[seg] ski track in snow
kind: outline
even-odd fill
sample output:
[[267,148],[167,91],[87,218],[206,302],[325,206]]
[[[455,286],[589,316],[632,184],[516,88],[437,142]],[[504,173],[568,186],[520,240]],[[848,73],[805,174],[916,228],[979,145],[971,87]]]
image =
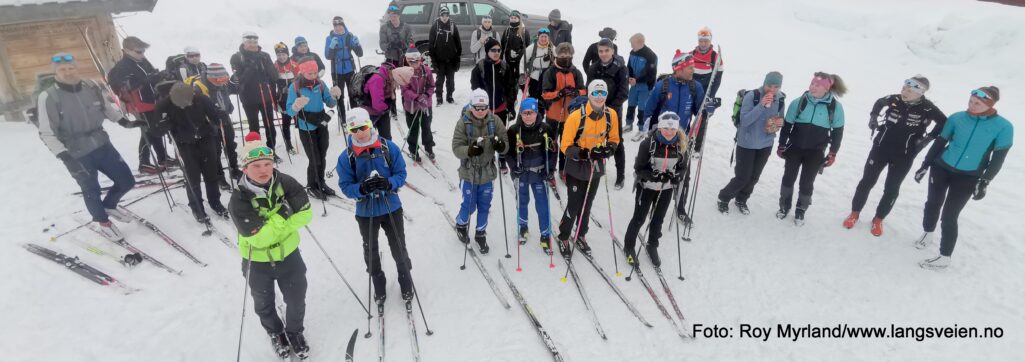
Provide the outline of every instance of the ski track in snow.
[[[677,281],[676,230],[664,230],[661,250],[664,272],[687,319],[683,323],[737,327],[742,323],[775,328],[775,324],[932,327],[961,326],[1005,328],[1004,339],[805,339],[795,342],[783,339],[679,339],[638,282],[614,279],[654,328],[645,328],[581,259],[579,273],[610,340],[600,341],[572,284],[558,281],[566,267],[557,254],[555,270],[539,249],[536,215],[531,210],[531,238],[521,249],[522,272],[517,273],[515,231],[510,232],[512,259],[502,261],[564,356],[573,361],[782,360],[915,360],[938,359],[1009,360],[1020,358],[1025,294],[1021,217],[1025,200],[1014,186],[1025,181],[1021,151],[1015,149],[983,202],[970,201],[960,218],[961,235],[951,270],[924,272],[915,263],[936,253],[936,243],[926,252],[913,249],[910,240],[919,234],[926,187],[908,180],[880,238],[870,236],[867,217],[851,231],[841,227],[870,145],[865,116],[876,98],[899,91],[900,81],[918,72],[929,76],[934,88],[928,95],[947,115],[964,108],[969,89],[990,83],[1001,87],[1003,100],[996,107],[1013,123],[1025,119],[1019,55],[1025,53],[1024,9],[959,0],[884,2],[735,1],[705,4],[707,11],[692,12],[681,3],[663,0],[640,5],[561,1],[563,18],[574,23],[578,63],[598,29],[610,25],[619,31],[620,54],[625,56],[630,35],[641,30],[661,60],[660,72],[666,72],[673,48],[690,49],[699,26],[710,25],[723,49],[727,73],[719,94],[725,106],[711,120],[691,243],[681,242],[684,282]],[[50,242],[48,238],[87,219],[75,184],[27,124],[0,124],[0,144],[10,145],[0,163],[7,206],[2,211],[6,282],[0,303],[4,360],[129,361],[145,358],[156,361],[230,360],[235,354],[243,283],[238,251],[228,249],[178,208],[172,213],[160,193],[129,207],[161,228],[209,266],[196,266],[139,224],[121,226],[132,244],[183,273],[176,277],[145,262],[132,271],[64,241]],[[736,89],[756,87],[769,70],[782,71],[789,100],[802,93],[811,73],[820,70],[841,74],[851,90],[842,100],[849,121],[837,163],[817,179],[814,201],[803,229],[774,217],[783,162],[772,156],[750,202],[750,216],[715,213],[714,196],[733,174],[728,161],[734,135],[728,119]],[[425,361],[543,361],[551,358],[518,306],[504,310],[473,265],[460,272],[463,250],[431,201],[406,191],[400,193],[405,211],[415,219],[405,225],[415,278],[433,335],[428,337],[418,315],[421,353]],[[265,51],[302,33],[320,54],[332,14],[343,15],[366,49],[363,64],[376,63],[378,4],[350,8],[321,0],[298,6],[259,1],[242,8],[231,2],[161,1],[153,13],[131,15],[116,20],[123,30],[154,44],[148,53],[157,67],[187,44],[199,47],[206,62],[228,63],[243,30],[257,30]],[[305,231],[301,231],[303,256],[308,268],[306,331],[314,361],[341,361],[351,329],[360,328],[354,360],[376,360],[377,320],[372,321],[373,339],[363,339],[367,318]],[[328,218],[320,217],[320,202],[313,201],[317,214],[310,226],[366,304],[366,276],[356,224],[350,212],[328,206]],[[129,296],[90,283],[56,265],[19,250],[23,242],[34,242],[80,258],[141,291]],[[412,360],[392,258],[383,247],[388,280],[387,360]],[[449,150],[459,106],[447,104],[436,109],[434,127],[440,165],[454,183],[458,163]],[[247,296],[242,361],[274,361],[272,351]],[[489,231],[492,254],[482,257],[493,278],[513,302],[494,262],[505,254],[499,197],[495,197]],[[460,196],[407,161],[410,181],[457,212]],[[138,132],[109,124],[106,128],[126,161],[135,170]],[[622,238],[633,209],[630,187],[612,194],[616,233]],[[608,273],[614,272],[607,230],[592,226],[589,235],[595,258]],[[526,13],[547,15],[551,3],[533,0],[505,2]],[[283,171],[303,181],[306,162],[302,154],[280,164]],[[462,103],[469,95],[469,66],[458,73],[455,98]],[[121,252],[87,229],[66,236]],[[514,228],[514,189],[504,177],[510,228]],[[645,256],[641,262],[659,297],[670,307]],[[333,131],[328,165],[333,165],[344,144]],[[594,215],[607,225],[605,195],[597,195]],[[870,214],[882,191],[881,180],[865,208]],[[626,141],[631,168],[638,143]],[[186,202],[184,189],[170,192],[177,202]],[[153,188],[130,192],[129,199]],[[227,233],[231,224],[215,221]]]

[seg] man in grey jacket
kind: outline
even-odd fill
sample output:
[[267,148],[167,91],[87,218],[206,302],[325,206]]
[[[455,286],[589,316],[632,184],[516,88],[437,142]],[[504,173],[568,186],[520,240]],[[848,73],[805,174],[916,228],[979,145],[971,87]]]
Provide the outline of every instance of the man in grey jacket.
[[774,71],[766,74],[762,88],[748,91],[744,96],[737,126],[737,137],[735,175],[718,195],[718,210],[725,214],[729,212],[729,201],[735,198],[738,210],[745,215],[749,214],[747,203],[772,151],[775,135],[782,126],[785,106],[785,94],[781,93],[782,74]]
[[379,31],[379,45],[385,56],[387,61],[398,67],[404,66],[404,54],[412,42],[412,37],[411,30],[407,24],[402,22],[400,16],[398,7],[395,5],[388,6],[388,21],[382,24]]
[[[81,188],[86,207],[94,222],[90,227],[112,241],[122,240],[123,236],[108,218],[112,217],[121,222],[131,222],[130,218],[116,209],[118,202],[134,185],[135,181],[131,170],[110,142],[108,134],[101,128],[104,119],[114,121],[124,127],[131,128],[143,126],[143,121],[128,121],[120,109],[113,106],[111,96],[94,81],[84,81],[79,78],[75,57],[67,53],[59,53],[51,57],[56,83],[39,94],[37,101],[40,137],[46,146],[60,159]],[[99,171],[115,182],[101,201],[101,189],[96,176]]]

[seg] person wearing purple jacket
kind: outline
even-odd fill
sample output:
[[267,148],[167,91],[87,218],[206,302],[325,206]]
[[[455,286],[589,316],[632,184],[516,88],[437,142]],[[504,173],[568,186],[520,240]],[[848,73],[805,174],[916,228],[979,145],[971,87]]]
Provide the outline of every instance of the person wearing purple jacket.
[[367,79],[364,85],[362,103],[373,121],[373,127],[378,130],[379,135],[386,139],[391,140],[389,109],[389,100],[394,92],[394,87],[391,80],[390,73],[393,68],[392,63],[385,62],[380,65],[378,72]]
[[421,163],[418,139],[422,133],[422,145],[429,160],[434,161],[435,155],[433,151],[434,143],[431,127],[432,119],[432,96],[435,91],[435,81],[430,67],[423,63],[421,53],[414,47],[410,47],[405,54],[406,63],[413,69],[413,75],[409,82],[401,87],[403,105],[406,113],[406,123],[409,130],[407,140],[412,158],[415,163]]

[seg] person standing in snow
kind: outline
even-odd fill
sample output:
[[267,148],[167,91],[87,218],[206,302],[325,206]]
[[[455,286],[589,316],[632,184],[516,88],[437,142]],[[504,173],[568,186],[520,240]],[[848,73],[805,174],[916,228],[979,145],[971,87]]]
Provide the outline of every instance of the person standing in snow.
[[545,118],[545,106],[542,97],[542,83],[543,75],[551,66],[555,57],[554,48],[550,42],[550,32],[547,27],[543,27],[538,32],[535,42],[525,49],[526,59],[519,64],[521,64],[519,85],[526,88],[525,92],[527,96],[538,100],[538,118],[544,120]]
[[[117,209],[117,204],[124,195],[134,187],[135,179],[130,168],[110,142],[108,133],[101,128],[104,119],[116,122],[123,127],[132,128],[143,126],[145,121],[129,121],[121,111],[113,105],[113,98],[95,82],[80,80],[76,58],[69,53],[57,53],[50,58],[56,82],[39,94],[37,100],[39,136],[48,149],[62,162],[81,189],[86,208],[95,224],[89,226],[111,241],[123,240],[123,234],[110,220],[110,216],[120,222],[129,223],[132,219]],[[102,199],[100,186],[97,177],[101,172],[114,182],[113,186]]]
[[591,44],[586,51],[583,59],[582,68],[585,72],[591,68],[591,65],[599,61],[599,45],[603,40],[608,39],[613,51],[613,56],[618,57],[618,48],[615,44],[616,36],[617,34],[615,30],[609,27],[605,27],[603,30],[599,31],[599,41]]
[[[431,98],[435,91],[435,81],[432,75],[431,68],[422,62],[422,54],[414,47],[410,47],[406,54],[406,61],[413,70],[413,75],[409,82],[401,87],[403,104],[406,115],[406,123],[409,130],[407,140],[414,163],[422,163],[419,152],[421,144],[429,160],[434,161],[435,155],[433,150],[434,142],[431,126],[433,117],[433,103]],[[422,135],[422,143],[419,141]]]
[[[854,227],[867,200],[869,193],[876,183],[883,169],[888,169],[883,194],[872,220],[871,233],[875,236],[881,236],[883,232],[882,221],[891,211],[898,197],[900,186],[913,164],[915,158],[942,130],[947,118],[937,106],[924,96],[929,87],[929,80],[923,76],[917,75],[906,80],[900,93],[877,99],[870,115],[869,126],[873,133],[877,133],[865,165],[862,178],[858,185],[852,201],[852,211],[842,224],[845,228],[850,229]],[[877,118],[885,106],[886,108],[882,122]],[[927,128],[932,124],[932,131],[927,134]]]
[[[333,29],[328,35],[325,41],[325,57],[333,63],[332,76],[332,84],[340,87],[346,90],[351,99],[354,90],[351,87],[350,80],[357,70],[353,55],[354,53],[357,58],[363,56],[363,50],[358,37],[349,32],[342,16],[335,16],[332,20]],[[340,119],[346,119],[346,108],[343,101],[340,97],[337,101]],[[353,103],[352,98],[349,104]]]
[[659,116],[655,131],[640,143],[634,166],[634,170],[637,177],[635,192],[634,210],[624,238],[624,255],[628,264],[635,266],[639,265],[636,249],[636,241],[640,230],[648,217],[648,212],[652,213],[647,234],[646,251],[655,268],[661,265],[657,250],[662,231],[662,226],[673,197],[675,188],[680,184],[686,164],[685,160],[688,137],[679,129],[680,117],[672,112],[666,112]]
[[[450,104],[455,104],[453,96],[455,87],[454,80],[454,74],[458,70],[462,51],[462,43],[457,27],[450,19],[450,9],[443,5],[440,9],[438,18],[432,25],[429,35],[429,53],[432,59],[432,64],[437,71],[436,88],[436,95],[438,106],[442,104],[443,99]],[[444,99],[441,93],[447,84],[447,90]]]
[[842,141],[845,121],[843,107],[837,99],[845,94],[847,89],[842,79],[837,75],[821,72],[816,72],[807,91],[790,103],[780,135],[779,144],[776,155],[785,159],[785,168],[782,180],[777,218],[782,220],[787,216],[793,203],[794,184],[800,172],[800,186],[794,218],[795,225],[803,227],[806,209],[811,205],[814,182],[819,172],[825,168],[833,165]]
[[514,181],[517,197],[518,233],[520,246],[525,244],[529,233],[528,229],[530,193],[533,192],[540,233],[540,245],[546,254],[551,255],[551,222],[546,181],[553,181],[558,149],[554,146],[556,135],[549,126],[538,118],[538,104],[536,99],[527,97],[521,102],[517,121],[508,128],[508,139],[515,142],[515,147],[511,148],[506,156],[511,170],[511,176]]
[[366,81],[363,87],[363,98],[361,103],[363,107],[371,116],[375,130],[377,130],[380,136],[390,140],[391,138],[390,127],[389,108],[390,98],[394,92],[394,83],[391,78],[390,73],[393,68],[391,64],[387,61],[378,66],[378,72],[369,77]]
[[379,32],[379,45],[385,56],[386,61],[397,67],[404,66],[403,61],[405,52],[408,46],[413,43],[411,31],[408,24],[401,22],[399,8],[395,5],[389,5],[387,12],[389,20],[381,24]]
[[285,110],[290,116],[295,117],[300,139],[309,162],[307,169],[307,187],[309,191],[315,198],[323,200],[336,194],[325,182],[326,155],[329,145],[330,136],[328,126],[331,117],[325,111],[336,106],[336,101],[341,95],[341,89],[336,86],[329,88],[319,79],[316,63],[312,60],[306,60],[298,66],[301,76],[291,83],[287,90],[288,94]]
[[921,261],[918,265],[927,269],[942,269],[949,266],[958,236],[958,218],[969,199],[980,200],[986,196],[988,186],[999,172],[1013,143],[1013,124],[998,114],[994,106],[1001,96],[998,87],[987,86],[972,90],[967,110],[952,114],[926,155],[921,167],[915,172],[915,181],[919,182],[928,174],[928,196],[925,206],[923,221],[924,233],[913,242],[916,248],[923,249],[931,245],[937,221],[942,219],[940,252],[938,256]]
[[[233,91],[232,86],[229,82],[229,75],[224,66],[218,63],[211,63],[205,73],[186,78],[184,83],[191,85],[211,100],[218,110],[228,115],[228,118],[219,118],[213,126],[217,133],[218,149],[216,153],[221,154],[222,150],[228,163],[228,172],[233,181],[240,179],[243,175],[238,166],[238,155],[236,151],[237,144],[235,138],[234,128],[230,116],[234,111],[234,106],[230,99],[230,95]],[[228,182],[223,168],[220,162],[220,157],[215,157],[217,163],[218,177],[218,184],[223,191],[231,190],[232,184]]]
[[301,36],[297,36],[294,40],[294,45],[292,48],[292,54],[291,59],[297,63],[295,64],[301,64],[308,60],[314,61],[317,67],[317,78],[322,77],[325,71],[325,66],[319,55],[311,51],[308,43],[305,37]]
[[[239,51],[232,56],[230,62],[234,72],[233,78],[238,86],[239,98],[248,123],[249,131],[259,132],[261,125],[261,117],[268,147],[274,149],[276,143],[277,133],[273,123],[274,116],[275,94],[272,86],[279,76],[277,70],[270,57],[259,45],[259,38],[256,33],[248,31],[243,33],[243,42],[239,47]],[[280,159],[275,155],[275,161],[280,163]]]
[[509,101],[509,107],[514,109],[516,100],[518,97],[520,73],[520,65],[521,61],[524,56],[526,47],[530,42],[531,38],[529,33],[524,24],[521,23],[521,15],[519,11],[513,10],[510,15],[509,26],[502,36],[500,43],[503,48],[501,58],[507,64],[509,73],[509,89],[504,93]]
[[[596,47],[597,58],[585,71],[589,82],[599,79],[604,81],[608,86],[609,94],[606,102],[608,106],[612,108],[619,117],[620,132],[622,136],[622,107],[628,98],[628,72],[622,58],[616,55],[616,48],[611,38],[603,38]],[[625,180],[625,148],[617,147],[614,156],[616,167],[615,189],[619,190],[623,188]]]
[[456,124],[452,141],[452,150],[455,156],[461,160],[459,171],[461,193],[463,198],[458,215],[455,221],[458,238],[464,243],[469,243],[468,226],[471,214],[477,213],[474,241],[478,244],[481,254],[488,255],[489,249],[486,239],[486,231],[494,188],[493,183],[499,174],[495,164],[496,153],[508,153],[508,136],[504,121],[490,112],[491,104],[487,93],[482,89],[476,89],[471,94],[469,103]]
[[[545,121],[558,136],[563,134],[563,127],[568,115],[568,107],[575,98],[586,94],[586,83],[582,74],[572,63],[574,50],[572,44],[567,43],[556,47],[555,66],[546,70],[542,77],[542,97],[548,105],[548,109],[545,113]],[[560,151],[558,163],[561,178],[565,181],[565,153]],[[561,137],[556,141],[561,143]]]
[[[711,83],[711,88],[705,96],[711,102],[716,99],[717,92],[721,84],[721,80],[724,72],[723,61],[717,51],[713,50],[712,43],[712,32],[708,27],[704,27],[698,31],[698,45],[690,52],[695,61],[695,68],[694,79],[707,88]],[[695,141],[692,148],[694,153],[700,153],[702,148],[708,123],[708,119],[714,111],[715,106],[710,109],[714,110],[710,112],[706,106],[706,111],[702,113],[703,120],[697,133]],[[717,68],[715,74],[712,73],[714,68]]]
[[[289,86],[299,73],[298,68],[298,64],[293,58],[289,56],[289,51],[287,45],[280,41],[274,48],[277,59],[274,64],[278,73],[278,77],[275,81],[275,91],[278,107],[283,110],[287,110],[286,104]],[[287,111],[282,112],[281,127],[282,135],[285,142],[287,152],[294,155],[296,152],[292,144],[291,131],[292,117]]]
[[128,36],[122,42],[122,48],[124,55],[107,74],[109,85],[125,106],[126,112],[134,114],[137,120],[143,120],[147,126],[142,131],[138,148],[139,160],[139,172],[147,174],[155,174],[178,163],[168,158],[163,138],[167,131],[156,126],[160,121],[154,111],[159,95],[154,87],[166,77],[167,72],[158,72],[146,57],[145,52],[151,46],[135,36]]
[[638,134],[642,135],[634,138],[643,137],[647,130],[647,119],[643,111],[649,96],[657,78],[657,65],[658,57],[650,48],[645,45],[645,38],[643,34],[637,33],[630,38],[631,50],[627,64],[629,89],[627,113],[625,117],[626,124],[623,128],[625,132],[631,132],[633,128],[635,112],[640,108],[636,118],[638,126]]
[[482,89],[488,94],[491,108],[494,114],[504,121],[508,120],[510,109],[515,103],[515,99],[507,96],[510,82],[510,66],[501,60],[502,46],[497,40],[492,38],[485,43],[488,56],[477,63],[471,72],[471,89]]
[[548,27],[552,34],[551,43],[556,47],[563,43],[572,43],[572,30],[573,26],[568,22],[561,19],[561,11],[558,9],[553,9],[548,16],[549,23]]
[[472,32],[470,40],[470,48],[471,52],[474,56],[474,62],[478,63],[488,58],[488,52],[491,48],[487,46],[488,40],[494,40],[497,44],[499,36],[492,26],[493,21],[490,15],[483,15],[481,18],[481,26],[480,26]]
[[[279,356],[288,356],[289,350],[301,357],[308,355],[309,347],[303,335],[307,285],[306,266],[298,248],[300,241],[299,230],[307,226],[313,218],[310,202],[302,185],[290,176],[275,170],[274,151],[261,140],[257,132],[250,132],[246,137],[240,161],[244,175],[229,201],[229,212],[238,232],[238,249],[241,256],[243,275],[247,277],[253,301],[253,307]],[[275,283],[281,291],[285,307],[285,324],[280,318],[275,307]]]
[[618,124],[618,117],[614,109],[607,107],[608,87],[603,80],[595,80],[588,85],[588,102],[577,111],[571,113],[567,118],[561,138],[560,151],[566,155],[566,165],[567,209],[563,214],[559,225],[558,246],[563,257],[571,259],[571,243],[575,243],[577,248],[586,255],[591,255],[591,249],[585,239],[588,229],[590,211],[600,183],[601,177],[606,171],[606,159],[614,154],[621,141]]
[[415,294],[410,271],[412,267],[407,249],[404,231],[402,203],[396,191],[404,185],[407,175],[406,166],[398,146],[391,141],[380,137],[375,130],[370,116],[364,109],[356,108],[351,111],[346,125],[350,134],[349,147],[340,154],[337,161],[337,172],[339,176],[339,187],[347,197],[357,200],[355,217],[362,236],[365,262],[374,286],[375,298],[378,304],[384,303],[386,296],[386,278],[381,266],[378,237],[382,229],[385,234],[396,266],[402,298],[409,302]]
[[775,135],[783,125],[783,117],[785,106],[785,94],[780,91],[783,78],[781,73],[773,71],[766,74],[761,88],[749,91],[744,95],[739,113],[739,121],[737,125],[736,146],[736,163],[734,167],[734,176],[718,194],[717,207],[720,213],[729,213],[729,201],[735,199],[735,205],[741,214],[746,215],[750,213],[747,203],[772,152]]
[[[187,78],[194,76],[206,74],[207,69],[207,65],[202,62],[200,50],[193,46],[186,46],[183,51],[184,61],[174,62],[167,62],[167,72],[176,80],[183,81]],[[176,58],[181,60],[177,56],[171,58],[172,60]]]

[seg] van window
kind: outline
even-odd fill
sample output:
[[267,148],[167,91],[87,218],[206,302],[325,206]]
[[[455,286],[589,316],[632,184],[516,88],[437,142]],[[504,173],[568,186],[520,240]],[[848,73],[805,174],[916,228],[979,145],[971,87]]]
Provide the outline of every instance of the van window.
[[427,24],[432,20],[431,15],[431,7],[426,4],[409,4],[404,6],[400,11],[400,16],[401,22],[411,24]]
[[509,13],[490,4],[482,3],[474,3],[474,11],[479,23],[479,19],[486,15],[490,15],[493,21],[493,25],[509,25]]
[[440,4],[440,7],[444,7],[449,9],[450,15],[450,21],[457,25],[471,25],[469,10],[468,12],[467,2],[450,2],[444,3],[444,2]]

